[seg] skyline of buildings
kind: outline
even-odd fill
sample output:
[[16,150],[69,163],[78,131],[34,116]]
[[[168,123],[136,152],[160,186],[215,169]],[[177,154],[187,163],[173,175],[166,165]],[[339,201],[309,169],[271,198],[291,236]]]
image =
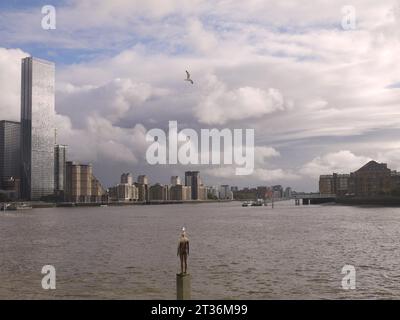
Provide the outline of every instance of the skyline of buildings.
[[233,192],[231,190],[229,185],[221,185],[220,188],[218,197],[220,198],[218,199],[233,200]]
[[392,170],[388,168],[386,163],[379,163],[373,160],[372,160],[357,170],[348,174],[341,174],[335,173],[328,175],[321,175],[319,181],[319,190],[321,194],[334,194],[340,197],[362,197],[366,198],[370,197],[387,196],[400,196],[400,173],[395,170]]
[[148,175],[140,174],[134,183],[132,173],[122,173],[120,183],[106,190],[94,175],[92,164],[85,164],[75,161],[69,161],[67,157],[67,145],[57,144],[55,121],[55,63],[34,57],[26,57],[21,60],[21,122],[10,121],[4,120],[0,121],[0,190],[7,193],[12,199],[27,200],[46,200],[77,202],[85,203],[102,201],[110,199],[117,201],[140,201],[147,202],[153,200],[163,201],[170,200],[177,201],[219,199],[232,200],[239,189],[225,184],[217,187],[205,187],[198,171],[185,171],[184,184],[179,176],[171,176],[170,185],[165,185],[158,183],[150,185]]
[[[111,201],[124,202],[180,201],[178,202],[187,201],[224,200],[258,199],[285,198],[290,198],[294,192],[290,187],[283,188],[279,185],[269,187],[265,186],[260,186],[256,188],[248,188],[240,189],[236,186],[223,185],[215,186],[203,186],[199,171],[185,171],[185,177],[196,177],[196,179],[186,179],[187,184],[192,184],[194,180],[202,183],[198,185],[200,198],[192,199],[192,185],[182,185],[180,176],[171,176],[170,180],[170,184],[163,184],[159,182],[151,183],[146,175],[137,175],[137,182],[130,183],[134,176],[130,173],[122,173],[120,179],[120,183],[108,188],[108,196]],[[129,177],[129,183],[125,177]],[[141,182],[146,182],[146,184],[140,183]]]
[[173,186],[177,185],[181,185],[181,180],[179,176],[172,176],[171,179],[171,185]]
[[127,184],[132,185],[133,183],[133,177],[131,173],[123,173],[121,176],[120,183],[123,184]]
[[113,201],[138,201],[139,199],[139,188],[133,184],[133,177],[131,173],[123,173],[120,179],[120,183],[115,186],[109,188],[108,191],[109,199]]
[[181,184],[177,184],[170,187],[170,200],[183,201],[191,200],[191,186],[185,186]]
[[[149,50],[147,55],[138,48],[119,47],[89,54],[70,50],[57,40],[58,31],[43,31],[38,33],[53,40],[53,52],[46,50],[46,42],[41,44],[40,38],[19,37],[4,48],[2,70],[5,93],[2,100],[2,118],[19,121],[19,103],[16,98],[20,92],[9,82],[20,83],[18,66],[21,57],[30,55],[56,62],[57,76],[56,110],[62,142],[72,147],[70,154],[76,160],[92,161],[99,178],[108,186],[117,182],[111,172],[115,168],[118,173],[129,170],[130,161],[135,161],[138,169],[166,182],[170,175],[160,166],[151,168],[144,158],[142,139],[126,139],[133,133],[141,134],[139,128],[147,131],[156,128],[167,130],[167,120],[178,120],[178,131],[186,127],[194,129],[197,133],[204,128],[256,128],[255,146],[259,147],[255,172],[250,177],[233,177],[228,167],[219,169],[217,165],[188,168],[201,171],[210,184],[237,184],[241,187],[254,183],[286,184],[293,185],[297,190],[318,191],[317,180],[320,173],[346,169],[335,164],[346,165],[352,161],[357,165],[366,158],[378,159],[400,170],[400,163],[396,153],[395,134],[390,130],[394,120],[397,89],[393,68],[383,67],[394,63],[392,55],[383,60],[386,64],[380,66],[379,61],[395,42],[389,33],[382,43],[389,46],[384,50],[363,38],[365,47],[376,53],[371,59],[376,60],[378,67],[362,75],[370,80],[363,82],[367,87],[353,87],[360,78],[360,73],[349,64],[344,66],[353,77],[342,77],[340,66],[344,56],[362,61],[366,50],[351,50],[352,46],[343,46],[354,55],[343,55],[331,46],[325,47],[323,41],[316,47],[313,41],[303,43],[310,51],[295,51],[286,43],[281,44],[284,54],[272,52],[264,42],[248,38],[235,37],[235,32],[230,32],[231,42],[218,42],[226,51],[217,51],[222,54],[216,58],[212,41],[203,48],[181,38],[171,44],[178,50],[168,50],[168,40],[150,33],[150,37],[165,44],[157,48],[164,53],[160,59],[154,49],[154,43],[142,37],[140,29],[134,38],[132,32],[121,28],[121,32]],[[335,23],[323,24],[303,30],[312,40],[314,28],[321,28],[319,35],[328,40],[333,31],[337,43],[351,41],[349,32],[340,32],[340,9],[332,13],[337,18]],[[179,48],[183,46],[192,59],[186,67],[200,81],[193,87],[188,87],[179,74],[184,74],[184,70],[172,74],[167,66],[172,65],[178,60],[183,67],[186,57]],[[209,21],[200,19],[214,34],[216,39],[224,40],[224,33]],[[290,76],[296,71],[300,70],[316,81],[301,82]],[[257,25],[257,34],[261,36],[264,28],[275,35],[281,33],[268,24]],[[370,26],[364,25],[357,31],[375,35],[373,22]],[[224,54],[241,56],[235,65],[224,58]],[[189,38],[200,36],[192,33],[190,28],[177,28]],[[265,94],[278,103],[272,108],[268,108],[268,99],[259,99]],[[147,65],[157,65],[158,72],[146,72]],[[316,14],[302,17],[297,21],[318,19]],[[367,94],[359,94],[359,90],[371,93],[377,100],[372,103]],[[338,95],[331,85],[339,85],[344,93]],[[83,148],[79,134],[92,148]],[[386,4],[378,12],[392,12]],[[246,52],[244,41],[255,50]],[[329,71],[330,77],[318,78],[325,71]],[[233,43],[238,49],[237,53],[230,50]],[[367,113],[356,113],[363,108],[369,109]],[[239,88],[252,88],[244,94]],[[306,121],[319,116],[321,121]],[[209,80],[214,76],[218,77],[216,83]],[[252,63],[258,64],[257,68],[251,69]],[[32,44],[32,40],[36,41],[40,48]],[[391,24],[389,18],[381,21]],[[375,130],[380,134],[369,134]],[[137,131],[130,131],[137,125]],[[269,57],[264,60],[256,57]],[[135,66],[129,67],[131,61]],[[261,46],[265,50],[257,50]]]
[[104,198],[106,191],[98,180],[93,174],[93,169],[91,164],[81,164],[77,162],[67,161],[66,164],[66,181],[65,198],[64,200],[68,202],[81,203],[101,202],[106,199]]

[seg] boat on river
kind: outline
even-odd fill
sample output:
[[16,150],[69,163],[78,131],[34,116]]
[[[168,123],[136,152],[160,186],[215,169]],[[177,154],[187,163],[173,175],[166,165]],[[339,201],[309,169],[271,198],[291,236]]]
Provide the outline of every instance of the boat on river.
[[260,206],[264,206],[266,205],[264,201],[265,200],[259,199],[252,201],[246,201],[242,203],[242,207],[251,207]]
[[250,207],[252,204],[252,202],[250,201],[246,201],[242,203],[242,207]]
[[28,204],[24,203],[10,203],[6,208],[6,210],[25,210],[32,209],[32,206]]

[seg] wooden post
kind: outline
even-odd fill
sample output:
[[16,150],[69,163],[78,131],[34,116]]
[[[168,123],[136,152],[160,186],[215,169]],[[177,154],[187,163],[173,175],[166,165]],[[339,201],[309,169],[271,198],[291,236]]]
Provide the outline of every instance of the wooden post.
[[190,274],[176,274],[177,297],[177,300],[190,300],[191,298],[191,278]]

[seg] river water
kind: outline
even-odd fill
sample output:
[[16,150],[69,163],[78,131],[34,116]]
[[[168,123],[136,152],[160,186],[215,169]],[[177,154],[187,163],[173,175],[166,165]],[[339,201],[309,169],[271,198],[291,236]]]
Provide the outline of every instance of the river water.
[[[400,208],[355,207],[334,205],[308,206],[295,206],[293,201],[275,203],[275,207],[258,207],[242,208],[240,202],[142,206],[79,208],[55,208],[0,212],[0,299],[175,299],[176,282],[175,275],[179,270],[179,261],[176,255],[177,242],[181,227],[186,226],[190,242],[189,271],[192,276],[192,299],[400,299]],[[356,268],[356,290],[343,290],[341,268],[348,263]],[[41,268],[49,264],[56,268],[56,290],[43,290]]]

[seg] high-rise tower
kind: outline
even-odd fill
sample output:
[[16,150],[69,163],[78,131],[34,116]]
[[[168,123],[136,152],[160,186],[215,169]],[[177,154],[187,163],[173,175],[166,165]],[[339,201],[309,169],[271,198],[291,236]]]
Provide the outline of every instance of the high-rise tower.
[[1,120],[0,123],[0,190],[3,181],[12,178],[19,179],[20,175],[20,123],[12,121]]
[[54,136],[55,94],[55,67],[54,63],[32,57],[22,58],[21,79],[21,195],[23,199],[38,200],[44,196],[50,195],[54,193]]

